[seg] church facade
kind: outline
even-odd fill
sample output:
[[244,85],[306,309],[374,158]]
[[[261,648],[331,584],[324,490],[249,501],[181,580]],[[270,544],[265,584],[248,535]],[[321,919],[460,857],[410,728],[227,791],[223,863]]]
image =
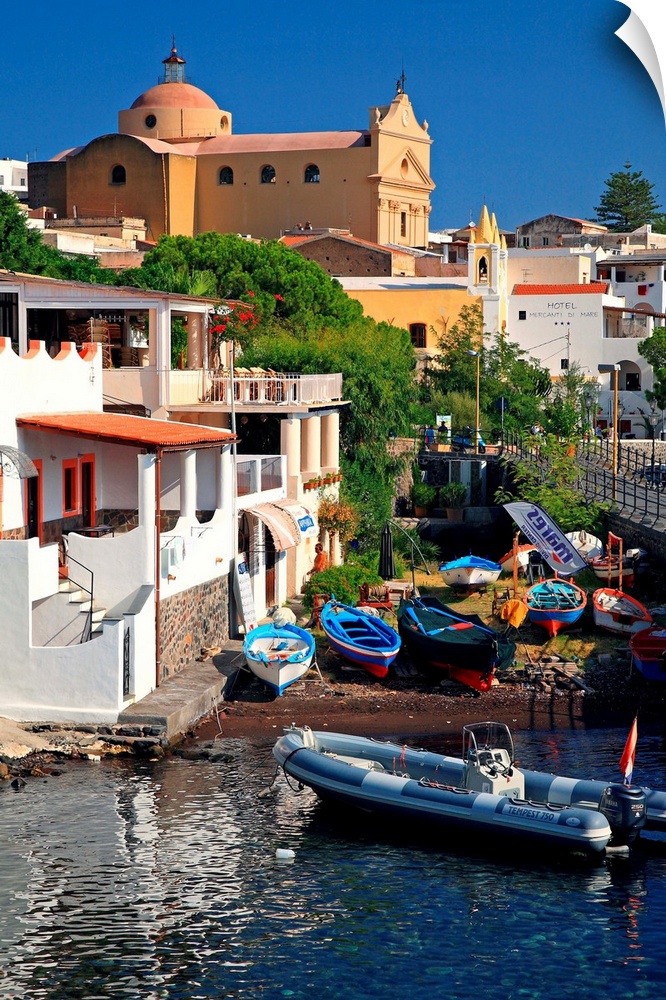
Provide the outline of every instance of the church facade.
[[134,216],[146,219],[148,239],[156,240],[163,234],[192,236],[205,231],[231,232],[266,239],[279,238],[284,231],[305,223],[317,228],[341,228],[374,243],[427,247],[431,192],[435,188],[430,176],[430,140],[427,121],[419,124],[404,88],[404,77],[398,81],[391,104],[370,109],[368,128],[350,131],[260,134],[234,134],[232,113],[219,108],[211,97],[185,80],[185,63],[174,48],[164,64],[164,79],[138,97],[129,109],[118,112],[118,133],[100,136],[83,146],[67,150],[49,161],[29,163],[30,206],[51,208],[58,217]]

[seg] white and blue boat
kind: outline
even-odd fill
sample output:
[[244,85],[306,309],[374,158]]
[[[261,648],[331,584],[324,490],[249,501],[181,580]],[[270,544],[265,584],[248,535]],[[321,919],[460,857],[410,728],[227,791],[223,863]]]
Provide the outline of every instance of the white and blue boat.
[[243,651],[248,668],[256,677],[281,696],[285,689],[305,675],[314,660],[316,650],[315,639],[312,633],[293,624],[278,625],[273,622],[254,627],[246,636],[243,643]]
[[274,756],[287,775],[311,789],[321,798],[409,822],[410,829],[437,829],[462,835],[466,842],[476,836],[487,849],[501,839],[506,844],[517,840],[554,849],[598,855],[610,847],[627,850],[643,828],[666,828],[666,793],[630,785],[563,778],[539,772],[525,772],[515,766],[512,735],[504,723],[484,722],[463,727],[463,756],[458,758],[360,736],[312,731],[308,726],[287,728],[272,750]]
[[400,650],[401,640],[397,632],[380,617],[371,613],[366,608],[349,606],[341,603],[332,598],[322,607],[320,619],[321,626],[332,649],[351,662],[365,668],[369,673],[378,678],[384,678],[388,673],[389,668],[397,657]]
[[502,568],[500,564],[474,555],[469,555],[440,565],[439,569],[447,586],[457,589],[472,589],[493,583],[499,578]]

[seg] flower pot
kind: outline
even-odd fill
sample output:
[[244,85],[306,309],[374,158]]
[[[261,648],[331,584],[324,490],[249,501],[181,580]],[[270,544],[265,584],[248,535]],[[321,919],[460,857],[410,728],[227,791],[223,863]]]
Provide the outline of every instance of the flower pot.
[[414,516],[419,518],[427,516],[428,511],[426,507],[414,505]]
[[464,521],[464,508],[446,508],[446,516],[448,521],[460,523]]

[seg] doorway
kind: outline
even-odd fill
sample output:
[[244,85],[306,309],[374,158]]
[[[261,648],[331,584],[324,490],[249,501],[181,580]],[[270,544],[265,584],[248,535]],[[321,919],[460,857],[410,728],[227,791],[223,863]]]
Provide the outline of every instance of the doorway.
[[38,460],[32,460],[39,474],[25,480],[26,490],[25,497],[27,538],[38,537],[41,545],[42,535],[42,514],[43,506],[42,483],[42,462]]
[[80,462],[81,514],[83,527],[94,527],[96,520],[95,487],[95,455],[86,455],[81,458]]
[[265,544],[265,599],[267,608],[271,608],[277,603],[276,598],[276,565],[278,556],[275,547],[274,540],[270,531],[265,526],[264,530]]

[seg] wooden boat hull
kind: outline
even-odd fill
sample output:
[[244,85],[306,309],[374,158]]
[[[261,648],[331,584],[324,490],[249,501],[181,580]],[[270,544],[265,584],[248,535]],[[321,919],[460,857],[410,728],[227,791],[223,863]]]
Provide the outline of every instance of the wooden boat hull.
[[607,556],[595,557],[590,562],[590,566],[597,578],[611,588],[617,588],[621,582],[622,586],[632,587],[634,583],[635,569],[633,560],[624,558],[622,562],[622,572],[620,577],[620,563],[618,557],[611,557],[610,564]]
[[454,560],[439,567],[445,584],[453,589],[469,589],[486,586],[494,582],[498,579],[502,569],[499,563],[495,563],[477,557],[472,556]]
[[[537,551],[536,546],[526,543],[518,546],[518,550],[516,556],[519,569],[523,569],[528,565],[531,552]],[[514,552],[511,550],[500,558],[499,562],[502,572],[513,572],[514,564]]]
[[604,550],[602,541],[597,537],[585,531],[575,531],[566,533],[565,537],[570,541],[582,557],[588,562],[592,559],[602,555]]
[[462,761],[406,746],[342,734],[313,732],[307,727],[287,729],[272,749],[275,758],[289,776],[312,789],[321,798],[409,822],[414,829],[438,828],[458,833],[467,838],[479,835],[486,847],[493,844],[498,836],[547,845],[552,849],[598,854],[603,852],[612,834],[608,821],[598,810],[569,805],[541,803],[505,795],[473,791],[461,786]]
[[528,611],[529,620],[545,629],[550,637],[557,635],[563,628],[570,627],[578,621],[584,612],[587,602],[587,594],[576,585],[562,580],[556,579],[541,582],[534,585],[526,591],[524,598]]
[[659,681],[666,681],[666,627],[654,626],[638,632],[630,637],[629,646],[632,656],[632,661],[637,670],[648,680]]
[[649,628],[653,620],[648,610],[639,602],[619,589],[607,588],[600,588],[593,593],[592,597],[594,622],[597,626],[615,634],[630,635],[636,632]]
[[320,622],[330,646],[345,659],[366,669],[371,675],[381,679],[387,676],[390,667],[397,657],[401,644],[399,634],[378,616],[369,615],[360,608],[354,608],[332,600],[322,607]]
[[304,676],[312,664],[316,649],[314,636],[309,632],[294,625],[288,624],[280,626],[270,623],[253,628],[246,636],[243,645],[243,651],[248,669],[280,697],[288,687]]
[[397,612],[399,633],[405,648],[415,666],[446,673],[450,677],[476,690],[486,691],[491,687],[497,666],[507,666],[514,660],[515,644],[488,626],[477,616],[460,614],[432,597],[402,601]]

